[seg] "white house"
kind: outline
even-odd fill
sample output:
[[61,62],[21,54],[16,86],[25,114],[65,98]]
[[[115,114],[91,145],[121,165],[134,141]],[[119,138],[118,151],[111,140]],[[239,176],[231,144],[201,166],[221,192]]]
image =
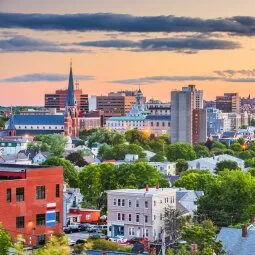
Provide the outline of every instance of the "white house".
[[126,154],[125,157],[124,161],[127,162],[134,162],[138,160],[139,159],[139,155],[135,154]]
[[40,151],[34,156],[33,161],[34,164],[39,164],[37,165],[41,164],[47,160],[50,154],[48,153],[50,152],[42,152]]
[[156,168],[165,175],[175,175],[176,173],[176,163],[174,162],[148,162],[148,164]]
[[26,150],[27,148],[28,141],[25,139],[15,140],[11,140],[11,138],[10,136],[10,140],[0,140],[0,154],[3,155],[16,154],[20,151],[22,150]]
[[168,188],[149,188],[148,186],[144,189],[126,189],[112,190],[107,192],[108,216],[108,236],[113,237],[120,236],[124,236],[124,238],[130,239],[134,237],[147,237],[151,242],[160,239],[162,231],[164,228],[164,220],[165,208],[169,208],[176,209],[176,193],[174,189]]
[[238,166],[242,169],[246,168],[245,167],[244,162],[244,160],[243,160],[227,154],[222,154],[224,155],[220,155],[212,157],[201,158],[191,161],[187,161],[188,165],[189,165],[189,169],[206,170],[208,170],[213,173],[216,167],[217,163],[222,161],[229,160],[236,162]]

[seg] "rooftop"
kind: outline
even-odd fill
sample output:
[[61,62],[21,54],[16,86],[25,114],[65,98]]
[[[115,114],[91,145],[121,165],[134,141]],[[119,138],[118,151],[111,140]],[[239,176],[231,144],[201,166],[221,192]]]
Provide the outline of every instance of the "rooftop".
[[22,165],[12,164],[8,164],[0,163],[0,172],[23,172],[28,169],[33,169],[46,168],[50,168],[53,166],[46,166],[30,165]]
[[154,195],[162,192],[172,192],[176,190],[172,188],[158,188],[160,189],[154,188],[150,188],[149,186],[149,191],[148,189],[147,193],[145,188],[143,189],[125,189],[111,190],[107,191],[107,193],[111,193],[111,194],[115,193],[116,194],[120,193],[137,194],[145,194],[145,193],[150,195]]

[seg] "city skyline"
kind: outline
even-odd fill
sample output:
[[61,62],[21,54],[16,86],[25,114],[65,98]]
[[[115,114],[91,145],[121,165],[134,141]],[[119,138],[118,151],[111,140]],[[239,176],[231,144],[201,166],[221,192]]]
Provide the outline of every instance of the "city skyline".
[[64,0],[60,4],[45,0],[43,6],[30,0],[20,1],[15,0],[9,1],[3,0],[0,4],[0,51],[1,55],[0,68],[0,105],[43,105],[44,93],[52,93],[57,89],[66,89],[68,84],[68,75],[70,58],[73,62],[74,78],[79,80],[83,92],[90,95],[106,95],[109,91],[128,90],[135,90],[141,84],[144,95],[148,98],[158,98],[164,101],[169,101],[171,90],[178,89],[189,84],[195,84],[198,89],[204,90],[204,97],[208,100],[215,99],[216,95],[222,95],[226,92],[238,92],[242,96],[255,96],[252,89],[255,79],[255,70],[252,59],[254,55],[255,18],[252,11],[255,7],[255,2],[248,1],[241,2],[236,0],[216,1],[212,2],[198,0],[187,8],[188,1],[164,0],[159,4],[152,0],[130,1],[124,3],[114,0],[104,1],[96,0],[92,2],[76,0],[71,2]]

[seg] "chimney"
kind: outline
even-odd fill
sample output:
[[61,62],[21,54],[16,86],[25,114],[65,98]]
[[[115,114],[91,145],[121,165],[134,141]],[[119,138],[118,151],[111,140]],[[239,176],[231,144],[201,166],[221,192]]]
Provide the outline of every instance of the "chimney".
[[149,185],[147,183],[145,188],[146,190],[147,193],[149,190]]
[[243,224],[245,225],[242,225],[242,237],[247,237],[248,232],[247,228],[247,224]]
[[251,220],[251,224],[255,224],[255,217],[252,217]]
[[156,189],[159,189],[160,186],[159,183],[156,185]]
[[191,253],[192,255],[197,254],[198,250],[197,248],[197,244],[191,244]]

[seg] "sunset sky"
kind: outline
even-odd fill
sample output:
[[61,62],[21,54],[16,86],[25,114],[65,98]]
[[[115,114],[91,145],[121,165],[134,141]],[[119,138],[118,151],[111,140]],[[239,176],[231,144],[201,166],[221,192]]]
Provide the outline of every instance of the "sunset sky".
[[255,0],[109,0],[0,0],[0,105],[44,105],[44,93],[52,93],[57,89],[67,87],[70,59],[72,59],[74,76],[79,82],[83,92],[92,95],[99,95],[123,89],[136,89],[140,83],[142,90],[147,98],[158,98],[164,101],[170,101],[170,91],[191,83],[204,90],[205,99],[214,99],[225,92],[238,92],[243,96],[250,94],[255,97]]

